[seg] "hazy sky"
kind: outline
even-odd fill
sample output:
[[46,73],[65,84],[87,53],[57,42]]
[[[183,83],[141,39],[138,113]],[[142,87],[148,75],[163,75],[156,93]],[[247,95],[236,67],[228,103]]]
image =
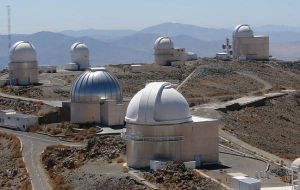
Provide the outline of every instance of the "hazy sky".
[[300,0],[200,0],[0,0],[0,34],[6,33],[7,27],[6,5],[11,4],[12,14],[12,29],[13,33],[30,33],[44,30],[51,31],[59,31],[69,29],[73,30],[94,28],[99,29],[141,29],[148,26],[159,24],[165,22],[177,22],[202,26],[221,28],[232,28],[239,23],[248,23],[255,26],[270,24],[279,25],[300,26],[300,15],[299,11],[300,5]]

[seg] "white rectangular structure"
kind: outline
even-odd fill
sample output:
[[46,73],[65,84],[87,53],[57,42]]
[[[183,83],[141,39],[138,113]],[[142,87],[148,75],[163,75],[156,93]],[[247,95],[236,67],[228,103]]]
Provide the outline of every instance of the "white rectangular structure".
[[1,110],[0,113],[0,124],[1,126],[17,130],[26,131],[31,127],[37,125],[38,125],[38,116],[35,116],[23,114],[19,114],[17,113],[13,110]]
[[248,178],[245,176],[234,176],[236,177],[232,177],[231,180],[231,184],[233,189],[235,190],[239,190],[240,188],[240,180],[243,179]]
[[189,170],[190,168],[190,170],[195,169],[196,169],[196,161],[190,161],[188,162],[183,162],[183,163],[185,167],[185,168]]
[[242,176],[232,177],[232,186],[234,190],[260,190],[261,188],[261,184],[260,180],[259,180],[252,178]]

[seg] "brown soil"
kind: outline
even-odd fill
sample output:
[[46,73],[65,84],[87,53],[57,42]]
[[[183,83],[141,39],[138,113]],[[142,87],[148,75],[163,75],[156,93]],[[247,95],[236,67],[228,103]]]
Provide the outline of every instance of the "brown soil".
[[198,174],[195,172],[191,170],[186,170],[183,164],[168,164],[164,169],[156,171],[145,172],[144,175],[145,179],[149,180],[151,182],[156,183],[159,187],[161,189],[177,189],[175,190],[184,189],[193,189],[206,190],[210,189],[217,190],[222,190],[224,189],[221,185],[217,184],[209,179],[207,178],[202,177]]
[[20,113],[34,115],[41,115],[42,112],[46,110],[50,110],[51,108],[51,107],[46,105],[41,102],[40,103],[38,102],[25,101],[16,99],[12,99],[8,98],[0,97],[0,108],[1,110],[6,109],[12,109]]
[[30,178],[28,174],[26,169],[25,164],[22,159],[21,144],[18,138],[12,135],[10,135],[0,132],[0,189],[7,190],[12,189],[31,190],[32,188]]
[[80,142],[88,140],[94,137],[96,133],[99,133],[103,130],[100,128],[94,126],[96,125],[88,124],[80,124],[82,125],[77,124],[73,124],[69,122],[62,122],[62,123],[42,124],[44,125],[35,126],[30,128],[30,132],[41,133],[42,133],[63,138],[65,140],[77,142]]
[[300,120],[299,116],[300,112],[300,92],[266,101],[265,106],[255,107],[248,107],[239,111],[230,112],[224,115],[223,120],[225,124],[224,130],[228,131],[235,135],[242,140],[256,147],[287,159],[294,159],[300,157]]
[[167,67],[156,65],[151,65],[153,64],[149,65],[144,65],[143,68],[143,72],[139,73],[135,73],[131,72],[130,67],[129,65],[122,65],[110,66],[109,65],[108,70],[115,74],[118,79],[119,79],[121,83],[123,88],[123,92],[126,97],[131,97],[135,94],[140,90],[145,87],[146,83],[156,81],[173,81],[179,83],[187,77],[193,70],[193,66],[186,66],[184,65],[176,67]]
[[125,176],[119,176],[119,180],[113,180],[112,182],[113,177],[109,176],[97,175],[93,175],[89,176],[93,179],[93,185],[98,180],[95,186],[91,186],[89,183],[84,183],[84,181],[89,182],[88,178],[83,180],[82,177],[90,174],[85,173],[80,170],[84,165],[93,160],[99,159],[99,158],[107,163],[112,163],[114,159],[117,164],[120,157],[122,157],[125,153],[125,143],[120,136],[99,136],[93,138],[88,141],[87,146],[82,148],[74,147],[69,147],[58,145],[47,147],[41,157],[42,162],[50,177],[54,189],[60,189],[58,188],[69,189],[76,189],[78,184],[78,177],[82,182],[79,187],[90,187],[87,189],[98,189],[107,185],[107,189],[113,189],[117,187],[124,189],[144,189],[144,186],[134,181],[133,179],[124,177]]

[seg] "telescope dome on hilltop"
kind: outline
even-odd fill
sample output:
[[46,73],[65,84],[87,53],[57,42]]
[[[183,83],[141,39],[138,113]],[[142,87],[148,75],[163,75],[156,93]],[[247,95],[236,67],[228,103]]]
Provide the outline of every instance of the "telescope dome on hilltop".
[[92,68],[86,71],[77,77],[72,84],[71,95],[72,102],[86,102],[88,103],[99,102],[103,100],[116,100],[117,102],[121,102],[123,97],[122,96],[122,89],[117,78],[112,74],[102,67],[98,68]]
[[10,49],[10,62],[21,62],[19,63],[26,62],[36,62],[37,60],[37,54],[35,48],[30,42],[24,41],[17,41]]
[[149,84],[143,89],[136,94],[129,103],[125,119],[128,123],[149,125],[156,124],[176,124],[188,122],[192,121],[192,117],[190,113],[189,106],[185,98],[176,90],[172,87],[170,83],[164,82],[154,82]]
[[174,47],[174,45],[171,39],[172,38],[166,37],[160,37],[155,41],[155,45],[154,48],[157,49],[173,49]]
[[38,69],[37,54],[35,48],[30,42],[24,41],[17,41],[10,49],[10,53],[9,58],[10,60],[8,66],[9,72],[9,76],[10,84],[13,85],[27,85],[34,84],[38,83]]
[[235,29],[234,28],[233,36],[236,37],[253,37],[254,35],[254,33],[250,26],[247,24],[239,24],[241,25],[237,25]]
[[73,44],[70,49],[71,61],[72,63],[76,63],[78,65],[78,69],[81,70],[85,70],[89,68],[90,68],[89,57],[89,48],[83,43],[77,42]]

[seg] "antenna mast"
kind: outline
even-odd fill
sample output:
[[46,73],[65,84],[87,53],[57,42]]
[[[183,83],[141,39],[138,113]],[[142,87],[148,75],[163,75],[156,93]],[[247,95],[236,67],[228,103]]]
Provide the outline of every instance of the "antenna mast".
[[8,52],[11,46],[11,14],[10,5],[7,5],[7,20],[8,24],[7,22],[8,32],[7,36],[8,38]]

